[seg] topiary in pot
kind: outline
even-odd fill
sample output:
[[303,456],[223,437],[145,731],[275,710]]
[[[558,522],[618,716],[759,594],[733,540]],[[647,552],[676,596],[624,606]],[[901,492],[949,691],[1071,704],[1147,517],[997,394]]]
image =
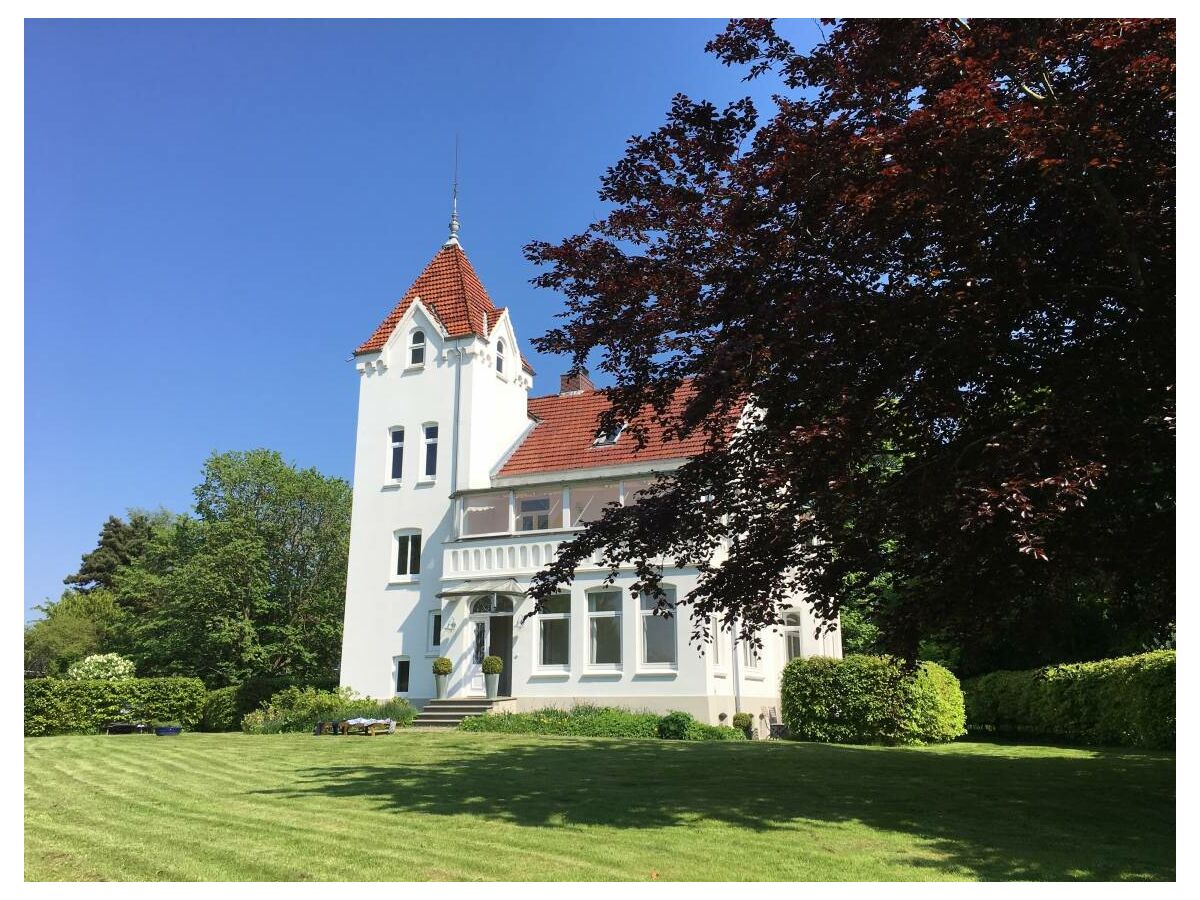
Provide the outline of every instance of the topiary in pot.
[[733,727],[739,729],[745,734],[748,739],[752,739],[753,716],[749,713],[745,712],[738,712],[733,716],[732,723]]
[[445,699],[448,679],[453,669],[452,661],[448,657],[440,656],[434,659],[432,665],[432,671],[435,677],[436,695],[437,699]]
[[482,663],[482,668],[485,678],[486,694],[489,699],[495,699],[498,693],[498,682],[500,674],[503,670],[503,661],[499,656],[490,655],[485,657]]

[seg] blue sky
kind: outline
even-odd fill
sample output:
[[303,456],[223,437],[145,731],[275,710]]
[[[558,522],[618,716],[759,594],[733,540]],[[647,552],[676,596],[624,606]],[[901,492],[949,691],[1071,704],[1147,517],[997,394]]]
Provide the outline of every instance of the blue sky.
[[[25,606],[56,598],[107,516],[137,506],[188,510],[204,459],[212,452],[271,447],[298,464],[351,478],[358,377],[347,360],[445,240],[455,133],[461,140],[460,210],[463,244],[496,304],[511,306],[521,342],[538,372],[534,393],[553,391],[566,360],[534,354],[528,340],[550,327],[561,300],[528,284],[535,272],[520,252],[530,239],[556,240],[582,229],[599,211],[599,177],[621,154],[626,138],[659,125],[676,91],[722,103],[750,93],[767,109],[772,82],[748,85],[702,50],[720,21],[112,21],[27,21],[25,54]],[[787,27],[798,42],[815,39],[816,25],[803,21]]]

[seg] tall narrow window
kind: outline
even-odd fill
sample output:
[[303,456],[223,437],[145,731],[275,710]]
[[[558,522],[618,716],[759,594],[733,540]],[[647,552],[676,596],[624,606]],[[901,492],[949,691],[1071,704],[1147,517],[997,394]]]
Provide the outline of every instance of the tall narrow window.
[[676,665],[676,628],[675,607],[672,594],[668,592],[666,602],[666,611],[670,614],[669,618],[654,612],[659,608],[658,599],[642,595],[640,600],[641,614],[642,656],[641,662],[646,665],[670,667]]
[[802,636],[801,632],[802,620],[799,612],[790,612],[784,615],[784,629],[786,657],[789,661],[802,656]]
[[719,667],[722,665],[721,642],[723,635],[720,626],[720,621],[718,617],[712,617],[711,622],[711,634],[712,638],[711,647],[712,666]]
[[423,366],[425,359],[425,336],[422,330],[417,330],[412,333],[410,341],[410,366]]
[[395,691],[398,694],[406,694],[409,692],[410,660],[405,657],[398,657],[394,659],[396,676]]
[[622,595],[621,591],[594,592],[588,596],[590,643],[590,664],[600,666],[619,666],[621,662],[621,615]]
[[434,424],[426,424],[424,428],[424,444],[425,448],[423,473],[425,478],[432,478],[436,476],[437,468],[438,426]]
[[396,575],[415,575],[420,573],[421,536],[420,532],[401,533],[397,537],[397,556]]
[[761,660],[759,649],[748,641],[743,639],[741,642],[743,663],[747,669],[757,670],[760,666]]
[[391,453],[390,476],[392,480],[398,481],[402,478],[403,464],[404,442],[404,428],[393,428],[390,433],[391,439]]
[[429,625],[429,651],[436,651],[440,649],[442,644],[442,613],[439,611],[431,611]]
[[567,668],[569,664],[570,630],[570,611],[571,599],[569,595],[557,595],[546,598],[542,605],[542,611],[539,617],[540,621],[539,662],[542,667],[558,667]]
[[503,374],[504,370],[504,359],[505,347],[503,339],[497,342],[496,357],[496,369],[498,373]]

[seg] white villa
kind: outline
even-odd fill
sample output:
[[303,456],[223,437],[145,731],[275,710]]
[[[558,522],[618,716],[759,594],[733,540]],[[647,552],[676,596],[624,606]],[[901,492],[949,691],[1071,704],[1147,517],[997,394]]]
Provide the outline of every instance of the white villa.
[[[651,443],[638,453],[628,435],[596,435],[598,414],[608,401],[584,376],[562,378],[558,393],[531,398],[534,372],[521,355],[510,312],[493,304],[458,241],[456,216],[447,241],[354,357],[360,381],[352,518],[340,683],[366,695],[407,697],[420,707],[436,695],[431,661],[445,655],[454,663],[446,697],[457,700],[485,696],[481,662],[487,654],[501,657],[500,708],[516,710],[590,703],[656,711],[685,710],[708,723],[744,710],[756,716],[779,706],[779,676],[785,662],[794,656],[841,655],[839,632],[814,639],[814,620],[802,598],[780,597],[783,625],[764,634],[761,655],[723,630],[704,648],[689,643],[690,623],[655,615],[629,594],[630,575],[604,586],[607,569],[583,566],[567,591],[545,603],[543,613],[522,623],[533,602],[522,595],[533,573],[553,558],[557,547],[610,503],[632,504],[653,474],[678,467],[700,442]],[[696,586],[696,569],[668,568],[663,581],[680,600]]]

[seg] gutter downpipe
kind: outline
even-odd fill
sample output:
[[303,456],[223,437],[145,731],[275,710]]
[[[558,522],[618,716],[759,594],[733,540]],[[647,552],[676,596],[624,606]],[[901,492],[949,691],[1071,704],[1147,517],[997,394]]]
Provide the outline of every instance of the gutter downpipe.
[[731,634],[732,634],[733,671],[734,683],[735,714],[742,712],[742,697],[741,674],[738,634],[739,625],[735,617]]

